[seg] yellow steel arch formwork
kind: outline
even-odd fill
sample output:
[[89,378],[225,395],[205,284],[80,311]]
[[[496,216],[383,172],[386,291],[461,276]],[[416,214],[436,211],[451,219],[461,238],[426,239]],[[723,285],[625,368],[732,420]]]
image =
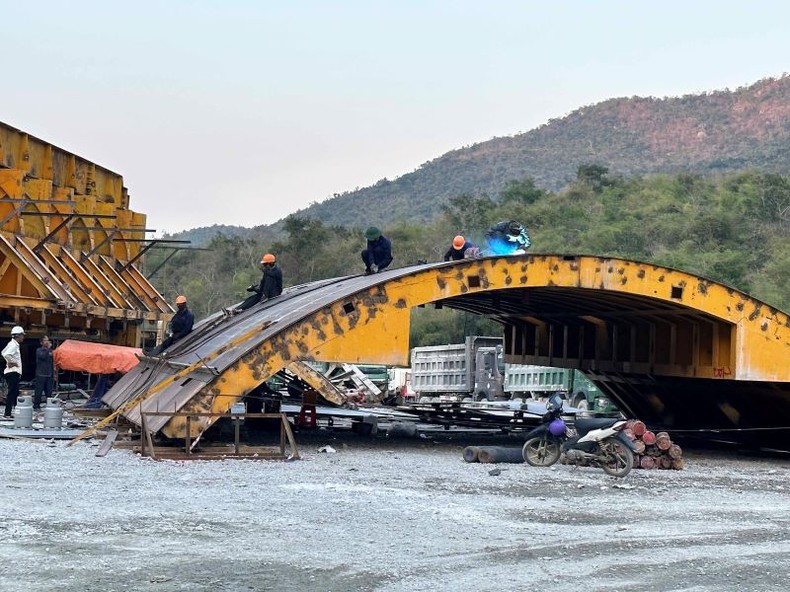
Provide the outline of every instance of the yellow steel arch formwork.
[[[139,346],[146,336],[151,340],[156,333],[158,322],[172,319],[174,309],[143,275],[138,267],[147,247],[146,215],[129,209],[130,199],[121,175],[0,121],[0,328],[3,338],[11,325],[22,325],[28,338],[39,338],[46,334],[56,340],[71,338],[115,343],[120,345]],[[32,339],[22,350],[36,349]]]
[[[301,285],[236,317],[212,316],[198,325],[192,334],[168,350],[165,358],[145,360],[112,389],[103,400],[139,424],[141,409],[155,411],[222,412],[294,359],[408,365],[410,309],[432,303],[490,316],[504,326],[506,361],[579,368],[610,394],[625,412],[660,428],[702,430],[753,444],[773,446],[785,436],[790,425],[790,366],[786,363],[790,349],[790,322],[787,315],[734,289],[691,274],[646,263],[594,256],[524,255],[432,264],[391,270],[371,276],[353,276]],[[182,418],[156,420],[148,427],[173,437],[186,433]],[[211,422],[193,427],[198,433]]]

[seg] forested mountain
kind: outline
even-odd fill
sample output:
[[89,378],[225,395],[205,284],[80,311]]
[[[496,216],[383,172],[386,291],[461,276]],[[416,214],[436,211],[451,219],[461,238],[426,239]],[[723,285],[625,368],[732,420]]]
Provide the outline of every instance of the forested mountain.
[[[392,181],[384,179],[370,187],[344,193],[296,212],[297,216],[321,219],[327,225],[366,227],[371,222],[383,227],[397,222],[432,220],[451,197],[463,194],[498,194],[509,181],[530,178],[540,188],[557,192],[575,178],[578,167],[585,164],[602,164],[613,174],[629,176],[657,173],[689,173],[706,175],[738,171],[747,168],[782,174],[790,172],[790,75],[763,80],[747,87],[672,98],[618,98],[582,108],[523,134],[495,139],[449,152]],[[195,246],[203,245],[216,235],[258,237],[265,233],[278,237],[283,226],[282,221],[267,227],[246,228],[227,226],[215,226],[185,231],[174,236],[192,240]]]
[[702,174],[728,172],[748,168],[777,173],[790,172],[790,75],[776,79],[768,79],[735,91],[719,91],[676,98],[618,98],[582,108],[531,131],[513,136],[494,139],[452,151],[394,180],[381,180],[373,186],[339,195],[300,211],[299,215],[318,218],[328,224],[366,226],[370,221],[372,211],[376,213],[376,224],[383,225],[409,220],[430,220],[451,197],[465,193],[498,193],[509,180],[531,177],[539,188],[558,191],[573,179],[580,164],[596,163],[606,166],[612,173],[627,176],[655,173],[689,172]]

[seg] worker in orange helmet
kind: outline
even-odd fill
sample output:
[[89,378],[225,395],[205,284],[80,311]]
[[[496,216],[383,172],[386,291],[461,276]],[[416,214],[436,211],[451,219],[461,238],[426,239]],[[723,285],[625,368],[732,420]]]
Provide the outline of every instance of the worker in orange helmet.
[[148,352],[148,355],[158,355],[166,350],[177,341],[184,337],[192,331],[194,323],[194,315],[189,309],[187,305],[187,298],[183,295],[179,295],[175,300],[177,311],[169,323],[168,337],[159,346]]
[[261,301],[273,298],[281,294],[283,283],[282,272],[276,261],[276,257],[270,253],[265,253],[260,260],[260,268],[262,272],[262,277],[259,286],[252,285],[247,288],[247,291],[252,293],[246,300],[232,311],[233,314],[246,310]]
[[479,249],[472,243],[459,234],[455,236],[450,247],[444,256],[444,261],[457,260],[461,260],[465,258],[471,258],[475,252],[479,252]]

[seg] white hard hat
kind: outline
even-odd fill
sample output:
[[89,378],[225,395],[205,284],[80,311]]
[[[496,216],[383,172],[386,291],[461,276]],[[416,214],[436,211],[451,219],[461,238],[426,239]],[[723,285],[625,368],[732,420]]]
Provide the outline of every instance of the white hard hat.
[[11,331],[11,336],[22,335],[25,333],[23,328],[20,326],[14,326]]

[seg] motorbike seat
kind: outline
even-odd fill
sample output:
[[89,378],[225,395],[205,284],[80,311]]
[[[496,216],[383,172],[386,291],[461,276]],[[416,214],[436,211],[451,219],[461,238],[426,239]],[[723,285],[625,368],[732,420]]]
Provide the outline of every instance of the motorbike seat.
[[580,436],[586,434],[592,430],[610,427],[621,419],[616,418],[576,418],[575,423],[576,431]]

